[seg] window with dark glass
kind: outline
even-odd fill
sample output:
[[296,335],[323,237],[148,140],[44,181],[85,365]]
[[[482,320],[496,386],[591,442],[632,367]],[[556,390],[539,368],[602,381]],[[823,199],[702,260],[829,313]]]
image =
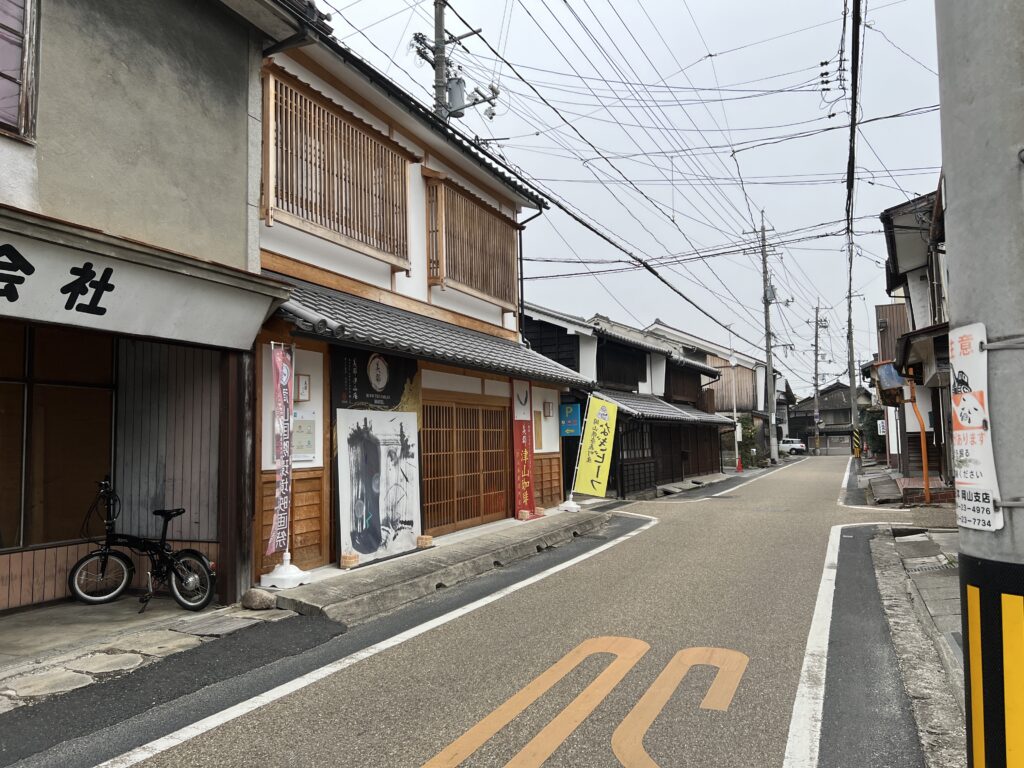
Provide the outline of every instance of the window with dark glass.
[[23,135],[30,135],[32,126],[30,97],[31,93],[30,82],[32,70],[32,46],[33,42],[32,17],[32,0],[0,0],[0,128]]
[[114,341],[111,335],[55,326],[33,326],[14,321],[0,320],[0,550],[78,540],[99,533],[95,519],[91,530],[83,530],[84,515],[95,493],[95,481],[111,472],[113,406],[114,398],[113,363]]

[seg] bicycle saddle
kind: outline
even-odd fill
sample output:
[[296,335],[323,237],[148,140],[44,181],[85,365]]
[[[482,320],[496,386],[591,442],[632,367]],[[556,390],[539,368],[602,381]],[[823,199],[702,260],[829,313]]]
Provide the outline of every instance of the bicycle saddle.
[[153,510],[152,514],[163,518],[169,520],[184,514],[186,510],[183,508],[177,508],[175,509],[161,509]]

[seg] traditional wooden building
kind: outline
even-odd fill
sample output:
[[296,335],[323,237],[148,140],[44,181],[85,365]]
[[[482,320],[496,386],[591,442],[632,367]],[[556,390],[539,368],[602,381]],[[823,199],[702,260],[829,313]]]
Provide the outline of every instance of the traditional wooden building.
[[[588,378],[527,348],[520,340],[519,241],[521,211],[541,208],[545,201],[507,175],[434,114],[341,44],[324,39],[316,44],[272,54],[263,65],[263,169],[260,244],[263,273],[292,287],[291,297],[265,324],[256,344],[257,459],[253,579],[273,568],[281,555],[265,556],[274,506],[275,472],[270,344],[294,345],[297,382],[293,429],[292,559],[304,570],[331,563],[353,551],[369,559],[393,554],[413,532],[440,535],[512,516],[524,507],[522,490],[531,489],[533,508],[555,506],[564,498],[557,404],[565,387],[589,388]],[[529,475],[517,489],[516,472]]]
[[[264,318],[290,294],[279,280],[260,274],[257,219],[259,168],[260,105],[258,51],[308,23],[293,3],[267,14],[265,1],[235,0],[230,4],[166,0],[111,3],[100,0],[30,0],[5,4],[0,21],[0,301],[0,610],[66,598],[68,571],[103,530],[99,520],[84,523],[99,480],[110,474],[121,501],[118,530],[134,535],[159,535],[155,508],[184,507],[188,511],[170,524],[173,545],[200,548],[217,563],[220,600],[235,599],[249,530],[245,516],[252,437],[246,430],[252,344]],[[136,563],[136,586],[142,586],[147,569]]]
[[[684,355],[663,340],[596,314],[588,320],[528,304],[525,310],[523,333],[534,349],[597,380],[598,388],[595,394],[618,405],[618,418],[608,492],[623,498],[657,494],[658,488],[690,477],[720,472],[719,428],[733,425],[731,420],[714,414],[713,394],[704,385],[718,377],[717,370]],[[572,465],[578,445],[577,437],[563,437],[563,455],[567,461],[565,471],[567,485],[571,480]],[[585,392],[568,392],[562,396],[563,404],[584,406]]]
[[[820,449],[823,455],[836,454],[845,455],[850,453],[851,430],[850,387],[842,382],[837,381],[819,390],[819,425]],[[814,445],[814,397],[810,396],[799,401],[792,407],[790,415],[790,425],[791,435],[801,438],[810,450]],[[865,387],[857,386],[857,403],[862,410],[872,404],[871,394]]]

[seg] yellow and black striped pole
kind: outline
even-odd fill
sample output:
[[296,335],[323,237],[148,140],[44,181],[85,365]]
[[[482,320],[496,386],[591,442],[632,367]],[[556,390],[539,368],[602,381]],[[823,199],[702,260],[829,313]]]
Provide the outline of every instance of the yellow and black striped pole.
[[961,553],[959,561],[965,668],[965,693],[969,764],[970,768],[1024,768],[1024,564],[1009,563],[980,559]]
[[860,457],[861,453],[861,435],[860,430],[855,428],[852,434],[852,452],[854,457]]

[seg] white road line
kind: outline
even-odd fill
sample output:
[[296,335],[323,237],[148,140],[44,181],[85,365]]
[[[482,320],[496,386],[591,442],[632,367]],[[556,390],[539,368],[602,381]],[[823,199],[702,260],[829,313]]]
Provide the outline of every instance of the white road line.
[[219,726],[247,714],[373,656],[450,622],[605,551],[647,530],[659,522],[657,518],[630,512],[617,513],[647,519],[647,523],[639,528],[574,558],[462,607],[405,631],[303,675],[252,698],[209,716],[166,736],[162,737],[102,763],[96,768],[127,768],[190,740]]
[[820,583],[790,724],[783,768],[816,768],[820,744],[822,713],[825,689],[829,638],[841,531],[846,528],[868,525],[879,525],[884,523],[873,522],[838,525],[831,529]]
[[739,485],[712,495],[707,498],[716,498],[727,494],[745,487],[759,480],[785,470],[805,461],[805,458],[786,465],[774,470],[766,472]]
[[843,506],[845,502],[846,491],[852,465],[852,461],[853,457],[851,456],[848,461],[842,482],[839,495],[836,503]]

